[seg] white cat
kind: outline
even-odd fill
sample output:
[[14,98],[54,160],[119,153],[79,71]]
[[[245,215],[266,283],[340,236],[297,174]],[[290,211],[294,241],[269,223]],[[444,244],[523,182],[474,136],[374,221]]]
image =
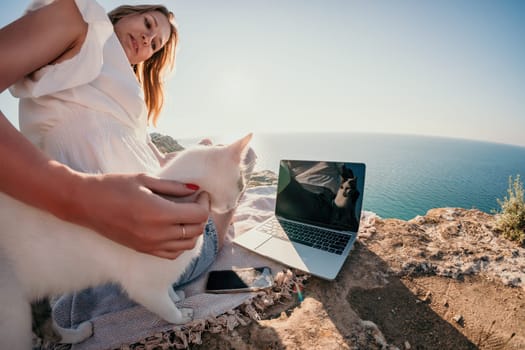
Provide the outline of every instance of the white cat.
[[[172,287],[199,251],[202,244],[202,235],[193,250],[186,251],[173,261],[141,253],[114,242],[86,228],[63,221],[45,212],[26,205],[0,192],[0,349],[31,349],[31,325],[30,302],[48,296],[72,292],[110,282],[119,283],[131,298],[170,323],[186,323],[192,319],[192,309],[177,309],[174,303],[181,300]],[[159,173],[160,177],[199,185],[200,189],[210,194],[211,210],[221,213],[234,209],[243,189],[242,162],[252,135],[250,134],[227,146],[201,146],[182,151]],[[61,333],[63,342],[79,342],[92,335],[91,323],[85,322],[72,334]]]

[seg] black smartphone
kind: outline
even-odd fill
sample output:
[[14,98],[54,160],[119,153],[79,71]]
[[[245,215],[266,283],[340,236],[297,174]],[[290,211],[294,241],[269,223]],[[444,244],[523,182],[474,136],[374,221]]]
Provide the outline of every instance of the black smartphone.
[[226,293],[247,292],[256,291],[268,288],[273,285],[273,276],[269,267],[251,267],[249,268],[237,268],[229,270],[215,270],[209,272],[206,287],[206,292],[211,293]]

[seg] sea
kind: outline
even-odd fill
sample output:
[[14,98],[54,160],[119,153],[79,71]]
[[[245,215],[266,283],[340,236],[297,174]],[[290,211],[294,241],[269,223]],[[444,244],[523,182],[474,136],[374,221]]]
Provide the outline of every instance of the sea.
[[383,218],[395,218],[407,220],[419,215],[425,215],[428,209],[446,207],[475,208],[487,213],[493,213],[501,209],[497,199],[503,200],[509,187],[509,177],[520,175],[522,182],[525,178],[525,147],[469,140],[426,136],[363,133],[319,133],[267,134],[254,134],[251,145],[258,155],[256,170],[269,170],[277,172],[280,159],[326,160],[366,163],[365,191],[363,201],[363,209],[375,213]]

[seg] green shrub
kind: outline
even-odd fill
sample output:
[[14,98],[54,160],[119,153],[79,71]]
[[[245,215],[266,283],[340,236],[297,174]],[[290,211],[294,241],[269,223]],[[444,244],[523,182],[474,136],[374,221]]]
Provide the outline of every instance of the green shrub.
[[496,224],[498,229],[502,231],[503,236],[511,240],[516,241],[525,246],[525,205],[523,184],[520,180],[520,175],[517,175],[513,181],[512,176],[509,177],[509,186],[507,190],[507,196],[505,196],[503,200],[497,199],[498,203],[502,210],[498,213]]

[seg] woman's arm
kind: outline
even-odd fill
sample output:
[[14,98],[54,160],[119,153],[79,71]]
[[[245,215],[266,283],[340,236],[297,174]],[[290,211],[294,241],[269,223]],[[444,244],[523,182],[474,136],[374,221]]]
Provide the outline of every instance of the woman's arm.
[[43,66],[61,59],[65,56],[72,55],[79,51],[87,32],[87,26],[73,0],[57,0],[49,5],[29,13],[8,25],[0,30],[0,93],[23,77]]

